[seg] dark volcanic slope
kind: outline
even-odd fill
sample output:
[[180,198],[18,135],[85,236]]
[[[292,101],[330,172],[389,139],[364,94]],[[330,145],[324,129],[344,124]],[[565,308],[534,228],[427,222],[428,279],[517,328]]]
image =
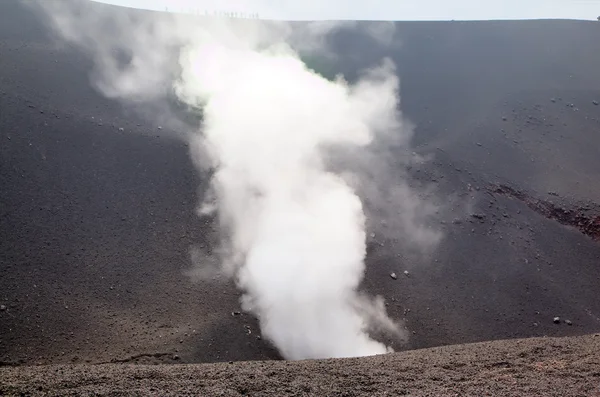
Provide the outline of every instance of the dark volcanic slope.
[[[600,23],[564,21],[531,21],[523,22],[496,22],[398,23],[394,49],[384,49],[354,32],[338,33],[333,46],[339,56],[332,68],[350,77],[387,55],[397,62],[402,82],[402,108],[416,125],[415,150],[434,160],[410,171],[416,180],[435,185],[439,196],[453,199],[438,219],[446,237],[431,260],[408,258],[393,238],[371,245],[365,288],[386,298],[393,317],[405,319],[412,336],[404,349],[516,337],[575,335],[600,331],[600,244],[584,231],[597,221],[600,192],[600,107],[592,102],[600,100]],[[0,304],[0,361],[7,363],[56,363],[92,361],[174,362],[174,354],[183,362],[244,360],[276,358],[277,354],[258,334],[256,322],[246,315],[231,316],[238,308],[236,289],[229,283],[194,283],[184,272],[190,268],[190,248],[197,244],[212,245],[215,224],[194,217],[198,186],[205,180],[194,171],[184,142],[158,124],[98,95],[89,83],[90,61],[81,53],[53,41],[49,32],[28,10],[14,1],[0,1]],[[393,281],[388,273],[410,270],[410,276]],[[572,322],[572,326],[552,323],[555,315]],[[578,215],[563,218],[564,210]]]

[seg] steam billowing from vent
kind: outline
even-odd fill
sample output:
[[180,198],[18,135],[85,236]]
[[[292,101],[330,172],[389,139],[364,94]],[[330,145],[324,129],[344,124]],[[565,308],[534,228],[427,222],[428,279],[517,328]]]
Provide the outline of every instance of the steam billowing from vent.
[[181,96],[191,103],[204,103],[204,135],[194,142],[207,149],[216,171],[213,178],[217,206],[229,238],[233,274],[244,293],[244,305],[260,318],[262,332],[289,358],[335,357],[385,353],[386,347],[370,339],[366,332],[368,321],[365,310],[380,310],[356,293],[364,273],[365,239],[365,220],[361,201],[343,178],[327,170],[325,159],[326,149],[336,146],[367,146],[379,130],[401,127],[395,113],[397,80],[389,63],[366,76],[358,85],[351,87],[341,81],[331,82],[308,70],[289,48],[284,46],[260,52],[250,49],[234,49],[211,42],[194,48],[184,59],[182,78],[178,85]]
[[[333,163],[340,153],[372,153],[376,139],[393,137],[405,149],[411,134],[398,113],[398,81],[392,61],[385,60],[364,73],[357,83],[350,85],[341,78],[331,81],[308,69],[294,49],[301,45],[303,50],[320,51],[327,33],[340,27],[333,24],[303,25],[301,33],[285,24],[250,21],[198,20],[175,15],[143,14],[96,5],[103,12],[91,14],[85,2],[40,2],[62,35],[90,52],[96,64],[95,83],[107,96],[140,102],[174,88],[179,99],[203,114],[201,131],[189,133],[193,158],[202,171],[212,170],[211,190],[198,212],[204,214],[218,211],[223,241],[222,271],[235,279],[243,294],[242,305],[258,317],[263,335],[273,342],[285,358],[294,359],[372,355],[391,351],[368,335],[373,329],[391,332],[403,338],[403,330],[386,315],[383,301],[357,292],[365,271],[366,237],[365,209],[355,190],[361,186],[371,202],[379,202],[372,183],[362,183],[357,173],[340,166],[349,160]],[[432,208],[421,205],[405,184],[399,184],[407,214],[399,214],[406,232],[418,230],[416,243],[429,246],[439,237],[422,226],[421,220]],[[130,60],[119,66],[115,54],[126,53]],[[177,54],[175,66],[171,61],[173,53]]]

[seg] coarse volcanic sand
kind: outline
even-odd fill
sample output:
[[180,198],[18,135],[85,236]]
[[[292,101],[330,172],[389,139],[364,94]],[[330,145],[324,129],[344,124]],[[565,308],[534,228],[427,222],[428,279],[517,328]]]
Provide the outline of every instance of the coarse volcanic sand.
[[366,358],[288,362],[279,361],[176,365],[59,365],[0,369],[0,394],[9,396],[36,395],[52,396],[75,395],[114,396],[371,396],[502,397],[540,396],[549,397],[600,396],[600,334],[582,337],[534,339],[490,342],[433,348]]

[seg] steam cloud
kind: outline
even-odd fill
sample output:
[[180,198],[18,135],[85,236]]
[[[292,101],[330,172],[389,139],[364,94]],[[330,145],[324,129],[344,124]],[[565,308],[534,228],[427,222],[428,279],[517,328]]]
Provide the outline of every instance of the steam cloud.
[[[327,33],[340,28],[356,28],[328,23],[297,26],[274,22],[211,20],[200,21],[186,16],[116,11],[111,7],[96,5],[92,14],[86,1],[40,2],[35,4],[43,8],[61,36],[85,49],[95,61],[94,83],[108,97],[138,102],[163,95],[173,89],[179,99],[203,114],[201,130],[189,135],[192,156],[200,169],[212,173],[211,190],[199,209],[200,215],[218,211],[223,242],[222,271],[235,279],[243,294],[242,307],[258,316],[262,333],[289,359],[359,356],[385,353],[392,350],[369,336],[371,329],[390,331],[403,338],[403,329],[388,317],[382,300],[370,298],[358,291],[364,275],[367,236],[365,210],[357,191],[369,195],[365,199],[381,205],[380,190],[360,178],[359,171],[344,166],[350,153],[364,153],[362,171],[377,163],[376,142],[392,137],[400,147],[407,148],[411,130],[398,114],[398,81],[392,61],[382,60],[351,86],[340,77],[332,82],[311,70],[301,61],[298,50],[324,54]],[[424,247],[435,243],[440,236],[423,226],[423,220],[434,208],[420,203],[418,198],[403,181],[389,195],[402,198],[401,229]],[[390,30],[369,28],[367,34],[382,32],[389,41]],[[119,62],[119,54],[129,61]]]

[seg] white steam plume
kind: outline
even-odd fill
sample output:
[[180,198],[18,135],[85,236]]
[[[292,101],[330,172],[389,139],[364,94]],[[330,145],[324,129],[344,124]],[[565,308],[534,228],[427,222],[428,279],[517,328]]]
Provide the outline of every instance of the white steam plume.
[[358,308],[361,300],[356,292],[364,274],[365,238],[365,221],[361,201],[344,180],[337,175],[327,171],[323,156],[325,148],[335,145],[367,146],[378,131],[400,127],[396,111],[397,80],[389,63],[368,75],[356,86],[350,87],[342,81],[331,82],[309,70],[288,47],[280,46],[260,52],[253,49],[233,49],[216,41],[194,47],[185,57],[183,74],[178,86],[181,95],[190,103],[204,103],[203,137],[195,142],[208,149],[216,169],[213,179],[219,210],[229,236],[235,275],[242,290],[246,307],[258,316],[262,330],[288,358],[338,357],[385,353],[386,347],[372,340],[366,332],[368,321]]
[[[74,1],[40,3],[63,36],[89,51],[97,66],[96,85],[108,96],[139,101],[148,96],[161,95],[156,89],[168,80],[180,99],[203,114],[202,130],[190,134],[192,156],[202,170],[212,169],[212,191],[200,212],[218,211],[227,255],[222,258],[223,270],[235,279],[243,294],[242,304],[259,318],[262,333],[289,359],[359,356],[386,353],[392,349],[371,338],[369,331],[375,328],[404,336],[401,328],[388,317],[381,299],[371,299],[357,291],[365,272],[366,222],[363,203],[349,182],[357,177],[328,166],[329,155],[334,152],[355,153],[369,150],[378,136],[396,136],[404,147],[408,142],[411,129],[404,126],[398,110],[398,82],[392,62],[386,59],[364,74],[357,83],[350,85],[341,78],[330,81],[309,70],[292,47],[298,40],[298,30],[287,24],[252,21],[200,20],[182,16],[139,13]],[[322,43],[325,34],[340,27],[329,23],[320,28],[301,28],[303,35],[310,43]],[[132,59],[124,65],[116,65],[115,51],[125,52]],[[410,228],[417,224],[418,214],[406,214]],[[170,61],[174,48],[178,55],[176,69]],[[114,27],[110,35],[104,32],[107,21]],[[436,240],[436,235],[425,235],[428,244]]]

